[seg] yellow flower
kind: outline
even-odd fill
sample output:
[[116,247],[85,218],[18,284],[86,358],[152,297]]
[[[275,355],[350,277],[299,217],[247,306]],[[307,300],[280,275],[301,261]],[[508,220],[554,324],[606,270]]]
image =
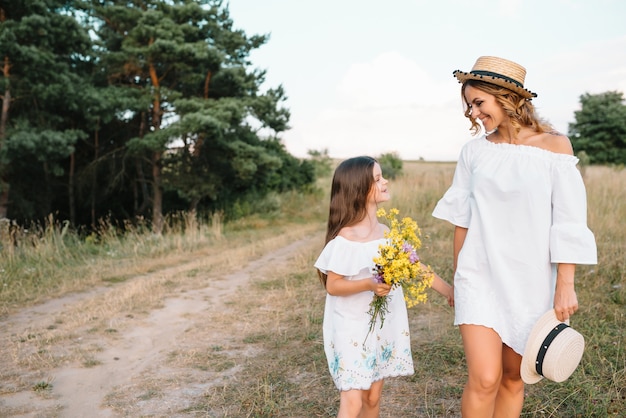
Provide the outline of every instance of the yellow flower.
[[[390,209],[389,212],[382,208],[377,210],[377,217],[387,219],[390,229],[385,235],[387,243],[379,245],[379,253],[374,259],[375,267],[374,278],[380,282],[385,282],[393,287],[402,286],[406,303],[409,308],[427,301],[427,289],[431,286],[434,277],[431,269],[420,262],[416,251],[422,246],[419,237],[421,233],[416,222],[408,216],[398,220],[399,210],[395,208]],[[369,313],[371,317],[368,335],[373,331],[377,318],[380,318],[380,326],[383,326],[385,313],[389,311],[387,307],[389,296],[375,296],[370,305]]]

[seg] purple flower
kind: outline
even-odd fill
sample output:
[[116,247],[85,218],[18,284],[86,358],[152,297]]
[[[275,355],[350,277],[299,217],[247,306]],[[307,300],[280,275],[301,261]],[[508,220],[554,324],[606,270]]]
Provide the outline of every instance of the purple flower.
[[402,246],[402,250],[407,253],[409,254],[409,262],[413,264],[419,261],[419,257],[416,252],[413,246],[407,242],[404,242]]

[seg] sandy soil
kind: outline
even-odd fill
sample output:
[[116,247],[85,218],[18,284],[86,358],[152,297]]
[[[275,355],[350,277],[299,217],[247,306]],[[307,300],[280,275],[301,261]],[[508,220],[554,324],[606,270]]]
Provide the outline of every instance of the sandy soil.
[[[66,417],[70,418],[136,416],[174,417],[187,407],[191,411],[209,386],[219,384],[220,379],[228,378],[223,373],[207,379],[207,371],[188,371],[193,368],[179,368],[167,358],[176,352],[194,353],[214,344],[228,346],[229,337],[225,327],[207,328],[206,317],[224,309],[224,296],[234,292],[254,275],[260,274],[271,265],[270,261],[287,259],[302,247],[311,244],[312,238],[306,238],[260,257],[232,273],[223,280],[210,281],[209,287],[180,293],[163,301],[158,309],[151,309],[140,315],[126,315],[120,318],[110,318],[111,335],[103,338],[102,333],[90,332],[88,320],[77,329],[72,329],[72,338],[55,345],[53,336],[49,337],[47,350],[55,350],[51,358],[63,358],[64,352],[86,351],[89,364],[78,362],[67,353],[67,361],[37,370],[22,361],[24,350],[32,350],[31,356],[36,356],[37,346],[29,347],[29,339],[44,336],[52,330],[68,325],[68,320],[60,321],[54,319],[68,312],[80,317],[80,306],[86,306],[90,299],[102,300],[103,293],[111,292],[116,286],[101,287],[88,292],[71,295],[23,310],[0,321],[0,331],[5,349],[0,360],[5,376],[11,377],[1,384],[0,399],[0,417]],[[200,267],[192,262],[179,266],[173,266],[143,276],[142,280],[149,280],[151,275],[160,278],[175,277],[183,271],[191,271]],[[200,326],[207,331],[200,340],[190,330]],[[38,391],[32,388],[38,383],[46,388]],[[227,373],[236,373],[238,367],[232,367]],[[45,365],[45,351],[39,360]],[[123,407],[115,409],[116,402],[123,403]],[[194,416],[193,411],[183,416]]]

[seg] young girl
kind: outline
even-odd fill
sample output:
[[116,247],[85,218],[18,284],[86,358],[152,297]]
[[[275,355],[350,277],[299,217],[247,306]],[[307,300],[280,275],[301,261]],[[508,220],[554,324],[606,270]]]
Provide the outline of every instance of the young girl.
[[[391,289],[389,285],[376,282],[373,277],[374,258],[377,254],[379,245],[385,241],[384,235],[389,229],[386,225],[379,223],[376,214],[378,204],[389,200],[388,181],[383,177],[380,166],[374,158],[363,156],[345,160],[337,167],[332,180],[330,207],[325,246],[315,265],[327,292],[323,326],[324,347],[331,375],[336,386],[341,391],[338,417],[378,417],[380,400],[384,377],[413,375],[413,368],[407,312],[401,286]],[[369,307],[374,295],[390,297],[383,327],[378,322],[372,333],[366,338],[369,328]],[[453,303],[453,289],[436,274],[432,287],[447,298],[451,307]]]

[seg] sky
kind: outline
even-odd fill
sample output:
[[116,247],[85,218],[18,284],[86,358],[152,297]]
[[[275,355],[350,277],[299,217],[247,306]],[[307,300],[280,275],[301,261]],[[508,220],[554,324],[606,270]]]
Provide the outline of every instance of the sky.
[[282,105],[291,111],[290,130],[279,134],[288,151],[299,158],[307,157],[309,151],[327,151],[331,157],[341,159],[359,155],[379,156],[384,153],[395,153],[405,160],[455,161],[461,148],[471,137],[469,121],[464,117],[459,84],[452,74],[454,70],[470,71],[479,55],[496,55],[516,62],[527,68],[525,87],[539,94],[533,101],[539,115],[565,135],[575,119],[574,112],[580,109],[580,95],[617,91],[626,92],[626,0],[385,0],[226,0],[234,28],[243,30],[247,35],[269,34],[268,42],[251,53],[252,67],[267,71],[264,89],[282,86],[288,99]]

